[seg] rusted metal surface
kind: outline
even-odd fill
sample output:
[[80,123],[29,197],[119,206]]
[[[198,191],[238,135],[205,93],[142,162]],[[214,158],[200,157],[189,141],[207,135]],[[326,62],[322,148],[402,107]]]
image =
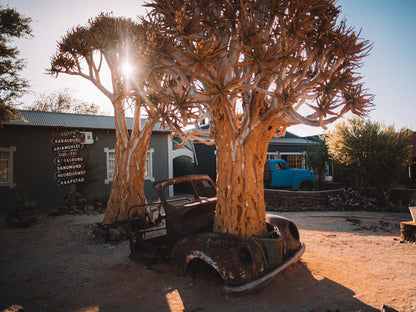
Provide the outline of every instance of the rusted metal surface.
[[261,250],[253,240],[229,234],[211,233],[203,233],[185,238],[173,247],[171,257],[171,261],[175,268],[176,272],[179,276],[185,276],[187,273],[187,269],[192,261],[198,259],[204,261],[215,269],[226,283],[232,285],[239,285],[258,278],[266,269]]
[[232,286],[234,285],[229,285],[225,284],[222,289],[222,293],[226,294],[252,292],[263,287],[268,283],[278,274],[284,270],[291,265],[299,261],[305,250],[305,244],[301,244],[300,248],[296,250],[294,254],[283,263],[264,275],[259,278],[246,283],[242,285]]
[[280,265],[286,260],[292,257],[301,246],[298,238],[292,236],[292,233],[298,235],[297,229],[291,221],[283,218],[268,216],[269,222],[268,227],[273,229],[267,236],[258,238],[246,238],[229,234],[217,233],[205,233],[199,234],[185,238],[175,244],[171,254],[171,260],[174,265],[177,274],[183,276],[187,274],[187,268],[190,267],[191,262],[196,259],[204,261],[216,270],[227,285],[234,286],[241,285],[257,279],[273,270]]
[[301,245],[299,233],[295,224],[291,221],[285,218],[273,215],[266,215],[266,221],[269,226],[277,227],[280,233],[281,239],[282,239],[284,260],[292,255],[295,251],[299,249]]
[[[299,233],[295,224],[287,219],[272,215],[267,215],[268,234],[263,237],[246,238],[230,234],[218,233],[213,233],[212,229],[217,199],[215,183],[207,176],[203,175],[196,175],[175,178],[155,183],[155,187],[159,195],[160,201],[145,205],[145,220],[139,220],[129,219],[131,258],[146,264],[153,264],[159,257],[164,257],[170,261],[179,277],[188,274],[189,268],[201,261],[213,268],[225,282],[224,292],[244,292],[259,287],[288,265],[298,260],[305,248],[299,240]],[[166,196],[168,187],[182,184],[188,184],[186,194],[177,198],[170,199]]]
[[[202,175],[195,175],[191,176],[178,177],[160,182],[154,184],[166,212],[166,224],[168,235],[168,243],[171,248],[174,244],[181,239],[196,233],[211,232],[215,213],[216,203],[216,190],[214,182],[208,176]],[[188,196],[187,200],[171,202],[166,199],[165,190],[172,185],[178,185],[186,183],[192,186],[192,193]]]

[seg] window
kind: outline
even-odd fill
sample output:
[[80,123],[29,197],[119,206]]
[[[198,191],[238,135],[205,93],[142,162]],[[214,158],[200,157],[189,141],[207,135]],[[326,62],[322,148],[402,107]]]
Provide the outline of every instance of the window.
[[288,166],[287,168],[286,164],[282,163],[276,163],[276,168],[274,169],[279,170],[288,170]]
[[107,176],[105,180],[105,184],[109,184],[112,180],[114,175],[115,161],[115,149],[104,148],[104,152],[106,153],[106,166]]
[[8,148],[0,147],[0,186],[8,186],[12,188],[16,185],[13,181],[13,154],[16,150],[15,146],[13,146]]
[[[115,164],[115,149],[104,148],[104,152],[106,153],[106,159],[107,177],[105,180],[105,184],[108,184],[113,180]],[[152,147],[151,149],[149,149],[147,154],[145,166],[145,180],[149,180],[153,182],[154,181],[153,172],[153,161],[152,161],[154,150]]]
[[302,169],[303,167],[303,159],[302,155],[287,155],[287,160],[286,160],[290,168],[295,168]]
[[153,182],[154,181],[153,172],[153,161],[152,163],[154,149],[152,148],[150,149],[149,149],[147,154],[145,168],[145,180],[149,180]]

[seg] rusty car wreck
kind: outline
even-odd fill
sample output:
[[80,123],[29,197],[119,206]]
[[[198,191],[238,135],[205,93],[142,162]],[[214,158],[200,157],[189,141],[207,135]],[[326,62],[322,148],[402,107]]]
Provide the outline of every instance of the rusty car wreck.
[[[237,293],[250,291],[261,287],[274,276],[299,259],[305,250],[305,245],[300,242],[299,233],[295,224],[289,220],[275,215],[267,215],[267,227],[269,232],[265,236],[248,238],[224,233],[216,233],[212,231],[217,198],[215,184],[207,175],[192,175],[165,180],[154,184],[159,195],[160,201],[145,205],[145,220],[129,216],[136,206],[131,207],[129,211],[128,230],[130,238],[131,258],[146,265],[152,265],[160,259],[164,259],[170,262],[176,274],[184,277],[196,263],[207,265],[215,270],[224,282],[223,293]],[[186,195],[171,198],[167,196],[169,188],[174,188],[175,192]]]

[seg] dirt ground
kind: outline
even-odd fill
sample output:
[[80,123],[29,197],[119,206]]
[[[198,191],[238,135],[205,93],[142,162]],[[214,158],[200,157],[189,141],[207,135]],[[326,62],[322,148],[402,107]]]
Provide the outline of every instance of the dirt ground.
[[128,259],[129,249],[127,241],[114,246],[100,242],[92,234],[93,225],[102,220],[103,215],[91,216],[84,215],[52,217],[42,216],[39,223],[26,229],[12,228],[0,221],[0,311],[18,311],[19,305],[26,311],[108,312],[113,311],[263,311],[335,312],[364,311],[378,311],[383,304],[402,312],[416,311],[416,244],[400,241],[400,221],[410,220],[410,214],[354,212],[281,213],[292,220],[299,226],[302,241],[306,244],[306,251],[299,262],[289,267],[264,288],[252,294],[226,296],[221,293],[219,281],[176,277],[171,273],[167,264],[159,263],[150,270]]

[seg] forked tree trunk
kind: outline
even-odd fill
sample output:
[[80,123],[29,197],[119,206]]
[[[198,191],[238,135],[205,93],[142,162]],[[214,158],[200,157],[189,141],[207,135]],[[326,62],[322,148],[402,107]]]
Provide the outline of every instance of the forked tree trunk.
[[[218,196],[214,226],[214,231],[234,234],[248,237],[264,235],[266,231],[265,216],[266,218],[266,211],[264,199],[264,189],[263,180],[264,166],[267,156],[267,149],[271,136],[266,126],[262,128],[252,131],[245,137],[240,133],[237,138],[230,129],[222,129],[217,133],[227,133],[227,136],[216,136],[217,160],[217,180]],[[216,126],[227,127],[227,125],[219,125],[217,121]]]
[[[140,162],[141,155],[132,151],[127,148],[118,152],[116,147],[116,155],[118,154],[118,161],[116,156],[116,162],[110,195],[107,205],[103,222],[103,224],[110,224],[116,221],[128,219],[127,218],[128,209],[133,205],[144,204],[146,200],[144,192],[144,168],[137,168],[137,164],[146,162]],[[130,155],[135,158],[133,161],[129,161]]]
[[[144,191],[146,158],[154,122],[150,122],[150,125],[146,125],[141,131],[133,131],[132,135],[126,147],[120,142],[124,141],[117,135],[115,151],[115,165],[113,178],[110,195],[107,205],[104,218],[102,224],[110,224],[116,221],[125,220],[128,218],[128,211],[130,207],[146,203],[146,199]],[[143,215],[144,213],[144,208],[136,208],[131,211]]]

